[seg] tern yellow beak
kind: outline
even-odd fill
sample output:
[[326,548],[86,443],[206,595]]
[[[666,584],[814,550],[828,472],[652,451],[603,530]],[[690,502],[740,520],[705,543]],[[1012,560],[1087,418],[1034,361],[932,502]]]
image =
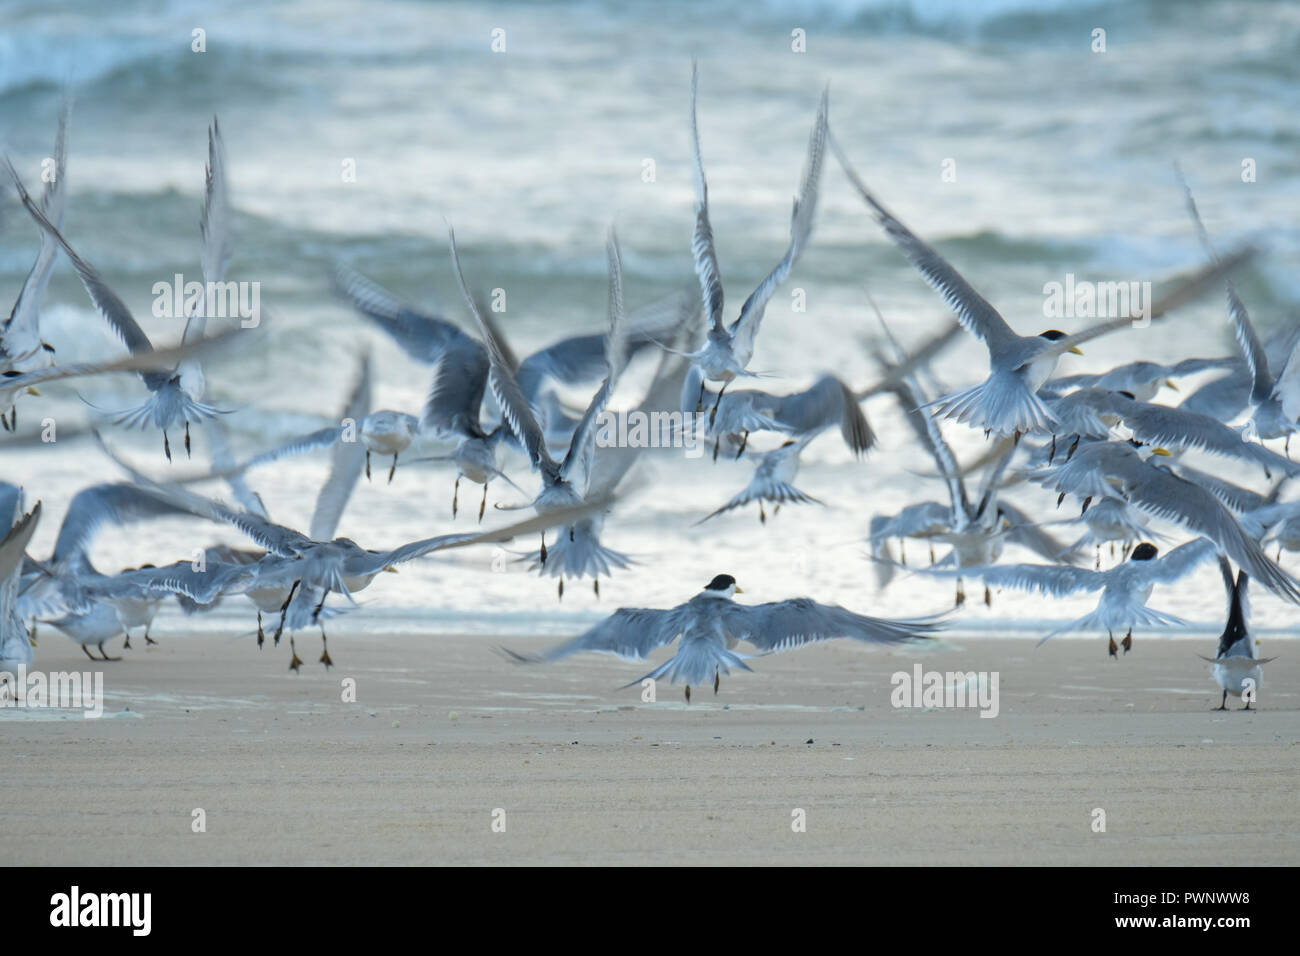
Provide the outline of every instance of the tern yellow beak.
[[1164,457],[1173,457],[1173,453],[1162,447],[1153,447],[1152,454]]
[[384,571],[390,573],[398,573],[398,568],[392,565],[388,565],[383,568]]
[[744,593],[744,590],[738,584],[735,588],[735,593],[739,594]]
[[1174,381],[1170,379],[1166,379],[1164,383],[1167,387],[1175,391],[1180,391]]
[[25,390],[27,394],[34,396],[40,396],[40,392],[33,386],[28,386]]
[[1077,347],[1071,347],[1068,351],[1069,353],[1079,355],[1085,354]]

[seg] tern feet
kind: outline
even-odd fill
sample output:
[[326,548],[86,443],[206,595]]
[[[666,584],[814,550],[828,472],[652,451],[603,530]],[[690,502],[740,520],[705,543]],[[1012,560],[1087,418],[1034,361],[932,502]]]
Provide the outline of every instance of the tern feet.
[[1111,658],[1117,658],[1118,647],[1112,635],[1109,638],[1108,653]]
[[1130,629],[1121,644],[1125,654],[1126,654],[1131,650],[1132,642],[1132,634]]

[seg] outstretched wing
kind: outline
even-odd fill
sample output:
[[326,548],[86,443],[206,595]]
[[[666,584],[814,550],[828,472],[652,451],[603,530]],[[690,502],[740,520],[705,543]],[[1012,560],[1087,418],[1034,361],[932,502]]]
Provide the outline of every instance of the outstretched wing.
[[874,217],[930,286],[940,293],[966,329],[984,342],[993,354],[1005,351],[1018,337],[992,305],[975,291],[953,266],[931,247],[916,236],[878,201],[862,181],[843,153],[834,136],[829,135],[831,148],[850,181],[868,205]]
[[824,158],[827,133],[829,90],[822,93],[816,118],[811,132],[799,192],[794,201],[791,218],[790,243],[782,259],[746,300],[737,319],[729,329],[733,342],[733,352],[741,365],[746,365],[753,352],[755,339],[768,302],[788,275],[805,248],[812,232]]
[[[340,428],[340,440],[333,443],[330,472],[318,495],[309,527],[309,536],[315,541],[325,541],[333,537],[343,512],[363,470],[366,453],[359,435],[362,419],[370,412],[371,398],[371,367],[368,355],[363,355],[359,365],[357,380],[343,411],[342,420],[351,422],[353,434],[345,436]],[[353,440],[341,440],[347,436]]]
[[698,63],[693,63],[690,107],[691,139],[696,195],[696,219],[692,242],[692,252],[695,269],[701,290],[706,321],[710,334],[717,336],[726,335],[723,314],[724,296],[709,217],[707,186],[703,170],[696,111],[698,83]]
[[571,439],[568,452],[561,467],[561,474],[584,493],[589,484],[596,431],[600,417],[607,406],[627,362],[627,352],[624,331],[624,311],[621,255],[615,231],[611,227],[607,240],[607,253],[609,273],[609,287],[608,308],[610,328],[606,338],[607,344],[606,355],[607,369],[606,378],[590,402]]
[[734,639],[746,641],[763,651],[777,652],[832,638],[848,638],[875,643],[894,644],[931,637],[940,626],[935,620],[911,620],[893,621],[860,615],[837,606],[823,605],[805,597],[753,606],[731,604],[723,611],[722,621],[725,632]]
[[[93,303],[129,350],[136,356],[153,351],[152,344],[124,303],[91,265],[80,257],[27,193],[7,157],[5,165],[24,206],[34,219],[61,248],[75,269]],[[154,370],[140,371],[140,376],[150,390],[155,391],[168,381],[167,373]]]
[[614,654],[625,659],[643,660],[655,649],[672,642],[685,629],[686,617],[682,606],[669,609],[621,608],[609,617],[581,635],[539,655],[528,656],[507,652],[518,661],[534,663],[559,659],[578,652],[589,651]]
[[559,466],[549,454],[543,433],[529,404],[516,379],[514,363],[507,358],[507,351],[496,329],[488,322],[465,281],[456,247],[454,231],[449,225],[449,243],[453,265],[462,294],[478,325],[489,358],[491,387],[501,409],[502,416],[523,447],[533,467],[552,479],[559,474]]
[[[1255,405],[1264,402],[1273,394],[1274,382],[1270,370],[1266,352],[1253,327],[1246,309],[1236,291],[1232,281],[1227,281],[1226,287],[1229,315],[1235,337],[1250,370],[1253,382],[1251,397]],[[1182,178],[1180,172],[1186,205],[1197,231],[1198,237],[1212,262],[1217,263],[1218,257],[1200,215],[1189,186]]]

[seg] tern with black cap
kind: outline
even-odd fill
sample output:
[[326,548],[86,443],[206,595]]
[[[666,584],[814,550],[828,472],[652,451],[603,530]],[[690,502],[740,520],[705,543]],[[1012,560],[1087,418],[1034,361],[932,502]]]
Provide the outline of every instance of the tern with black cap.
[[[837,606],[820,604],[804,597],[752,606],[735,603],[734,596],[743,592],[731,574],[718,574],[692,599],[671,609],[622,608],[583,634],[540,655],[527,656],[505,651],[516,661],[530,663],[556,660],[584,650],[609,653],[631,660],[645,660],[650,652],[681,637],[673,657],[627,687],[666,676],[670,683],[686,683],[685,696],[689,704],[691,685],[707,684],[711,680],[716,694],[722,674],[729,674],[732,668],[749,671],[746,659],[835,638],[845,637],[872,643],[896,645],[929,638],[942,626],[935,618],[892,621],[860,615]],[[741,640],[754,646],[760,654],[737,653],[734,649]]]

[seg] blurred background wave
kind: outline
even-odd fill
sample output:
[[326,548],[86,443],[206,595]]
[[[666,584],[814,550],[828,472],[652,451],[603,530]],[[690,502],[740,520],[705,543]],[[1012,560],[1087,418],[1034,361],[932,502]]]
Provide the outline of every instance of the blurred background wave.
[[[221,117],[237,216],[231,278],[259,282],[270,333],[265,348],[209,370],[208,387],[245,449],[318,425],[343,404],[361,348],[371,347],[380,372],[375,406],[418,411],[430,376],[330,297],[325,270],[341,258],[410,299],[465,320],[446,256],[446,221],[454,223],[471,283],[508,292],[504,327],[521,352],[604,323],[606,226],[618,222],[632,306],[691,282],[692,186],[686,129],[691,57],[701,59],[700,130],[729,317],[785,249],[790,206],[820,88],[831,83],[831,126],[882,199],[919,234],[935,242],[1022,333],[1082,320],[1043,321],[1043,283],[1065,278],[1157,281],[1202,262],[1171,169],[1180,161],[1219,244],[1251,239],[1268,247],[1240,288],[1263,333],[1294,319],[1300,296],[1300,6],[1289,2],[1143,0],[1100,3],[935,0],[835,2],[553,3],[281,2],[120,2],[7,2],[0,25],[0,142],[32,184],[51,146],[62,89],[74,90],[65,235],[103,272],[157,341],[179,338],[179,321],[151,317],[152,283],[198,272],[198,219],[209,118]],[[951,582],[906,577],[878,593],[864,543],[869,516],[944,492],[910,472],[930,470],[887,398],[867,406],[882,446],[858,463],[829,435],[809,448],[798,485],[830,506],[786,509],[763,528],[750,511],[691,526],[745,483],[750,465],[657,458],[652,485],[624,504],[605,532],[607,545],[637,554],[643,565],[602,585],[602,601],[574,585],[555,615],[554,583],[521,572],[490,574],[489,552],[425,563],[368,590],[366,624],[562,632],[617,604],[675,603],[724,570],[761,599],[804,593],[876,613],[925,613],[951,603]],[[903,341],[917,342],[946,322],[945,308],[871,222],[833,163],[828,163],[814,242],[769,310],[752,367],[774,373],[764,387],[796,389],[826,369],[865,387],[875,372],[864,342],[880,335],[865,294],[873,294]],[[339,530],[374,548],[450,529],[451,473],[399,468],[393,486],[362,484]],[[1061,372],[1231,351],[1223,304],[1208,299],[1166,324],[1097,341]],[[114,474],[87,445],[4,455],[0,477],[24,483],[56,519],[76,489]],[[45,301],[46,336],[62,361],[119,350],[64,262]],[[103,536],[95,555],[103,568],[175,559],[227,532],[163,523]],[[253,475],[274,516],[304,526],[327,463],[323,455]],[[1031,632],[1088,606],[1008,594],[962,615],[963,627]],[[37,250],[37,230],[8,197],[0,208],[0,291],[8,309]],[[1217,571],[1209,568],[1152,603],[1211,625],[1223,615]],[[938,366],[952,386],[983,377],[985,353],[965,339]],[[85,397],[110,409],[138,403],[140,383],[118,378],[84,386]],[[89,410],[70,390],[18,411],[84,422]],[[166,469],[154,436],[116,436],[135,461]],[[1047,521],[1065,517],[1045,492],[1016,498]],[[982,435],[954,427],[949,434],[967,460],[983,447]],[[1260,623],[1286,627],[1288,610],[1261,596]],[[34,550],[47,554],[58,522],[42,526]],[[806,289],[807,313],[790,309],[792,289]],[[523,460],[513,459],[511,475],[531,488]],[[1245,158],[1255,161],[1258,182],[1241,181]],[[206,53],[191,51],[193,30],[205,30]],[[492,30],[505,30],[505,53],[491,51]],[[1106,53],[1092,52],[1096,28],[1106,30]],[[804,31],[807,52],[792,52],[793,30]],[[355,160],[356,182],[341,177],[345,159]],[[955,182],[941,179],[944,161],[955,162]]]

